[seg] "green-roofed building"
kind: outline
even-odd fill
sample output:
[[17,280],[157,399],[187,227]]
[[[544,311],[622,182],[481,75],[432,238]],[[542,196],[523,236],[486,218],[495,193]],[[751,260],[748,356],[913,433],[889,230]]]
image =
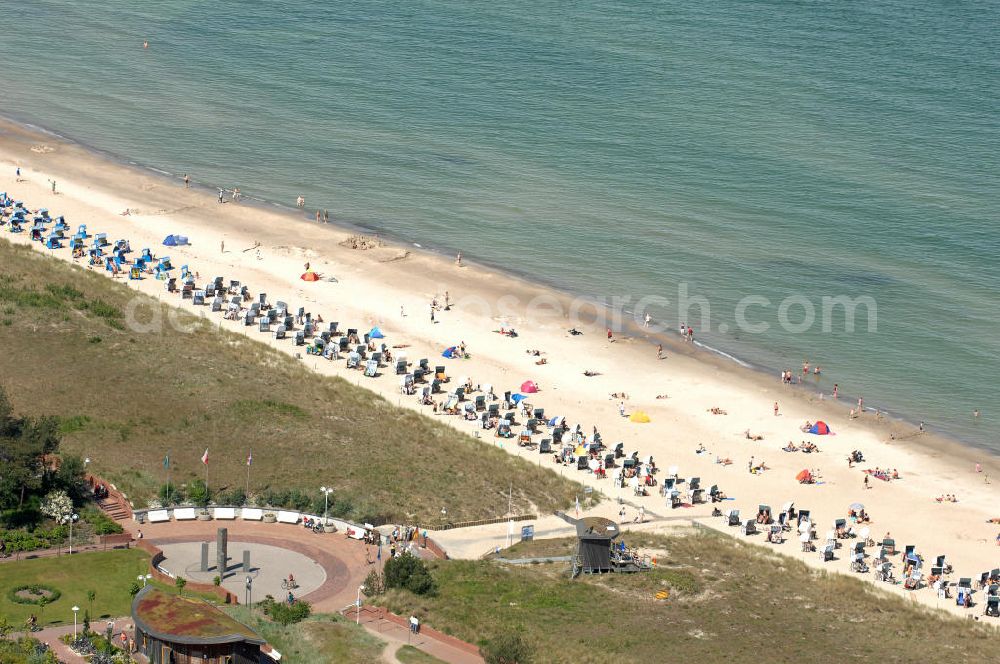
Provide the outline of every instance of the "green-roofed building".
[[203,600],[181,596],[148,586],[135,597],[131,607],[136,629],[136,640],[139,651],[146,656],[151,664],[256,664],[273,661],[260,651],[265,642],[253,630]]

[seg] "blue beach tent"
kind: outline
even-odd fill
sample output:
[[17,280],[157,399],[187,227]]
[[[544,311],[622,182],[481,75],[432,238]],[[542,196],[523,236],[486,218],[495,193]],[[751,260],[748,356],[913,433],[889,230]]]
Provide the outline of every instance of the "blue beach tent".
[[165,246],[183,246],[189,244],[187,237],[178,235],[169,235],[164,239],[163,244]]
[[377,326],[372,328],[368,335],[370,339],[381,339],[386,337]]
[[521,401],[527,398],[524,394],[516,393],[511,396],[511,400],[513,404],[517,404]]
[[453,359],[458,357],[458,352],[457,348],[453,346],[446,349],[442,352],[442,356],[449,359]]

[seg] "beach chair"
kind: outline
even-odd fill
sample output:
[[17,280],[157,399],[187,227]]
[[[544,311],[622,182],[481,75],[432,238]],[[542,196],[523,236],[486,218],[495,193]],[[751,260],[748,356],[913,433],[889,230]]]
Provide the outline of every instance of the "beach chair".
[[475,410],[481,412],[486,410],[486,401],[485,396],[475,396]]
[[700,477],[692,477],[687,480],[689,490],[690,489],[700,489]]
[[365,377],[376,377],[378,369],[378,364],[376,360],[372,359],[367,361],[364,373]]
[[495,417],[499,418],[499,404],[490,404],[488,407],[488,414],[491,418]]
[[202,306],[205,304],[205,299],[206,295],[204,290],[193,291],[192,300],[192,304]]
[[334,321],[329,323],[328,329],[331,336],[339,335],[338,327],[340,322]]
[[266,333],[270,331],[270,319],[266,317],[262,317],[258,322],[258,326],[259,332]]
[[289,315],[285,315],[282,321],[282,325],[289,331],[293,330],[295,325],[293,317]]
[[894,539],[888,538],[883,540],[881,546],[885,551],[886,554],[891,556],[896,554],[895,543]]
[[300,346],[305,345],[305,335],[303,331],[297,331],[295,335],[295,339],[294,341],[296,346]]
[[303,327],[302,333],[305,337],[309,338],[314,335],[314,328],[312,322],[306,322]]
[[425,358],[419,361],[418,367],[425,372],[429,372],[429,360]]
[[737,527],[741,524],[740,517],[740,509],[730,509],[727,514],[727,524],[732,527]]
[[532,416],[534,419],[542,421],[544,420],[544,408],[535,408],[533,411]]
[[624,457],[624,443],[620,442],[615,445],[614,452],[616,458],[620,458]]
[[277,340],[282,340],[286,338],[287,334],[287,330],[285,326],[279,325],[274,332],[274,338]]
[[194,292],[193,284],[189,283],[184,283],[181,289],[181,293],[182,299],[193,299],[193,290]]
[[743,523],[741,527],[741,533],[747,536],[752,535],[757,533],[756,524],[755,520],[751,519],[746,519]]
[[212,302],[211,307],[211,312],[222,312],[223,301],[221,297],[215,297]]
[[347,336],[341,337],[338,341],[338,347],[341,352],[347,352],[349,347],[349,340]]
[[542,439],[539,444],[539,454],[552,454],[552,443],[551,439]]
[[348,353],[347,361],[347,365],[346,365],[348,369],[356,369],[360,364],[361,359],[360,355],[355,352]]
[[438,381],[443,382],[447,382],[448,378],[446,372],[445,366],[435,366],[435,377]]
[[397,359],[395,366],[395,373],[398,375],[407,374],[407,367],[405,359]]
[[[588,462],[588,458],[582,454],[581,456],[577,457],[577,470],[589,470]],[[530,435],[527,436],[528,441],[530,441]],[[522,431],[522,437],[524,434]]]
[[835,543],[828,542],[820,551],[820,557],[821,561],[825,562],[834,560]]
[[441,390],[441,382],[434,378],[431,382],[431,394],[439,393]]
[[992,617],[1000,617],[1000,596],[987,596],[984,612],[984,615]]

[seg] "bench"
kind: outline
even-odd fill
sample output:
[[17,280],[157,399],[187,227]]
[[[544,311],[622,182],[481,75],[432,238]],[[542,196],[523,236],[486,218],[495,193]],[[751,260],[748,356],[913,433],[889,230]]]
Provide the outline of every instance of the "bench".
[[241,511],[241,518],[244,520],[248,520],[261,521],[263,517],[263,510],[258,508],[242,508]]
[[175,508],[174,511],[174,519],[178,521],[187,520],[196,520],[195,508]]
[[276,515],[276,521],[280,523],[296,524],[299,522],[300,516],[298,512],[286,511],[278,511]]
[[222,519],[231,520],[236,518],[235,508],[228,507],[222,507],[218,508],[215,508],[213,512],[215,520],[219,520]]
[[149,511],[146,516],[148,522],[153,523],[163,522],[167,522],[171,519],[167,510],[156,510],[154,511]]

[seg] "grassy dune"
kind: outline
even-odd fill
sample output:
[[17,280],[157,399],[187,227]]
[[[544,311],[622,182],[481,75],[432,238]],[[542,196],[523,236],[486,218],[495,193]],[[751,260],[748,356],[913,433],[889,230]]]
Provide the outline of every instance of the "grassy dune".
[[[370,392],[341,380],[313,375],[301,362],[242,336],[219,330],[216,318],[200,319],[161,304],[103,276],[0,240],[0,378],[17,411],[29,415],[53,414],[62,418],[63,449],[92,459],[90,469],[112,480],[141,506],[167,480],[162,458],[169,452],[174,484],[205,477],[200,458],[206,447],[210,450],[209,485],[218,492],[245,487],[247,453],[253,451],[251,495],[268,489],[299,489],[311,499],[319,498],[320,485],[335,486],[335,511],[358,519],[409,519],[436,523],[443,506],[454,521],[490,517],[506,512],[508,481],[514,480],[514,501],[520,509],[550,510],[568,505],[573,499],[575,485],[415,412],[398,408]],[[170,316],[190,329],[184,333],[167,324],[151,331],[135,331],[130,318],[145,323]]]
[[[626,543],[659,551],[656,571],[633,575],[609,575],[568,579],[568,563],[513,566],[491,561],[448,561],[434,563],[433,574],[439,588],[436,598],[418,597],[403,591],[392,591],[379,601],[401,615],[418,615],[428,624],[480,645],[502,633],[518,633],[535,648],[535,662],[686,661],[719,662],[880,662],[990,661],[1000,643],[997,630],[932,612],[846,576],[818,572],[793,559],[709,532],[667,537],[625,534]],[[510,558],[571,554],[575,545],[571,539],[520,544],[504,555]],[[661,589],[669,592],[667,600],[655,599]]]

